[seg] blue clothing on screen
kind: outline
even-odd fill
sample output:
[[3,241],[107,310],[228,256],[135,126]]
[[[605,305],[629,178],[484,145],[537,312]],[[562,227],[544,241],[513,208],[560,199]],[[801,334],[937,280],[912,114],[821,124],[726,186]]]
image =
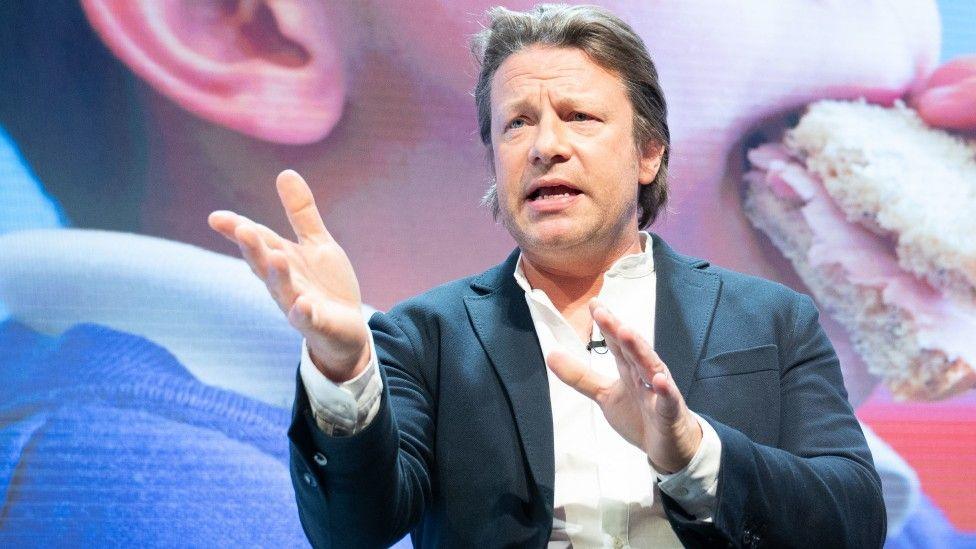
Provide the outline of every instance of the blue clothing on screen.
[[0,523],[0,546],[236,546],[285,547],[308,546],[299,522],[288,471],[287,439],[289,411],[198,382],[164,349],[143,338],[91,324],[80,324],[59,337],[44,336],[12,320],[0,324]]

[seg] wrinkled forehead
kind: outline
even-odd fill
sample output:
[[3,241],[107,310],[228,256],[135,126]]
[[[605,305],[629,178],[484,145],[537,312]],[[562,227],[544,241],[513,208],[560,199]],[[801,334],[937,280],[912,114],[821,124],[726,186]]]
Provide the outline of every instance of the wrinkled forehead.
[[582,50],[577,48],[534,45],[512,54],[501,63],[491,80],[491,101],[493,110],[503,110],[515,103],[530,101],[544,93],[548,96],[582,100],[622,93],[626,90],[621,79],[616,73],[601,66]]

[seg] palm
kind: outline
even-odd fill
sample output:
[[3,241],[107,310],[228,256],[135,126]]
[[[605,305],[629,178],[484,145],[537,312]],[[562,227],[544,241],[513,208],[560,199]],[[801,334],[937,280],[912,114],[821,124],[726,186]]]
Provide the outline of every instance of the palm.
[[[655,417],[656,413],[657,395],[652,391],[645,390],[642,386],[640,380],[629,380],[617,379],[608,389],[603,397],[596,399],[609,425],[624,439],[638,448],[645,449],[654,461],[660,463],[655,451],[655,442],[666,435],[660,428],[661,420]],[[630,375],[625,368],[621,368],[621,375]]]
[[[292,293],[276,296],[276,300],[294,327],[302,332],[314,354],[326,363],[342,362],[348,352],[343,349],[358,350],[363,340],[363,325],[361,313],[361,295],[354,271],[345,253],[335,241],[324,243],[295,243],[286,241],[283,250],[288,266],[287,270],[291,278]],[[303,322],[290,313],[301,295],[309,303],[311,312],[308,323]]]
[[646,448],[646,443],[643,422],[639,404],[631,395],[622,380],[618,380],[610,387],[605,396],[597,401],[607,421],[614,430],[630,443],[640,448]]
[[597,305],[595,301],[591,303],[591,311],[614,356],[619,377],[615,378],[596,371],[573,355],[559,350],[551,352],[546,358],[549,367],[559,379],[595,401],[600,407],[609,425],[630,443],[644,451],[652,461],[666,471],[678,470],[686,464],[697,449],[701,439],[701,431],[686,405],[666,366],[646,342],[635,331],[624,326],[608,311]]
[[358,373],[357,367],[364,365],[363,356],[367,348],[367,336],[361,313],[361,296],[355,273],[345,253],[325,228],[308,187],[297,173],[285,170],[278,178],[277,186],[282,203],[297,237],[297,243],[283,238],[270,229],[231,212],[213,212],[209,221],[213,228],[239,245],[243,256],[257,276],[262,279],[278,305],[287,315],[290,323],[306,338],[313,359],[326,375],[336,381],[343,381]]

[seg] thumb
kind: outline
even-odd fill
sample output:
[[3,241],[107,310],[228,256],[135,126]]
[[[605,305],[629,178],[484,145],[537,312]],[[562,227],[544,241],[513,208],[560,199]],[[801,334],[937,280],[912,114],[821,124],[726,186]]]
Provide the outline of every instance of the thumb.
[[292,326],[299,330],[307,339],[327,339],[340,346],[347,343],[350,338],[359,339],[355,329],[350,331],[349,327],[359,328],[364,327],[365,323],[359,311],[350,309],[331,302],[327,303],[306,294],[299,294],[286,314]]
[[307,330],[311,329],[314,325],[314,305],[310,299],[303,295],[299,295],[295,300],[287,313],[287,317],[293,327],[304,333]]
[[547,366],[560,380],[594,401],[613,384],[614,380],[591,369],[588,365],[564,351],[557,350],[549,353],[546,357]]

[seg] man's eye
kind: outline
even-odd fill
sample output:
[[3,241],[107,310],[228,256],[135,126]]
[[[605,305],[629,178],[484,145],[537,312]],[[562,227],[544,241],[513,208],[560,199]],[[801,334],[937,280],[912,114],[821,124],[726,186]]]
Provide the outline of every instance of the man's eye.
[[584,113],[580,112],[574,112],[571,117],[573,121],[587,121],[592,119],[593,118]]
[[508,129],[516,129],[521,127],[525,125],[525,120],[522,118],[517,118],[508,123]]

